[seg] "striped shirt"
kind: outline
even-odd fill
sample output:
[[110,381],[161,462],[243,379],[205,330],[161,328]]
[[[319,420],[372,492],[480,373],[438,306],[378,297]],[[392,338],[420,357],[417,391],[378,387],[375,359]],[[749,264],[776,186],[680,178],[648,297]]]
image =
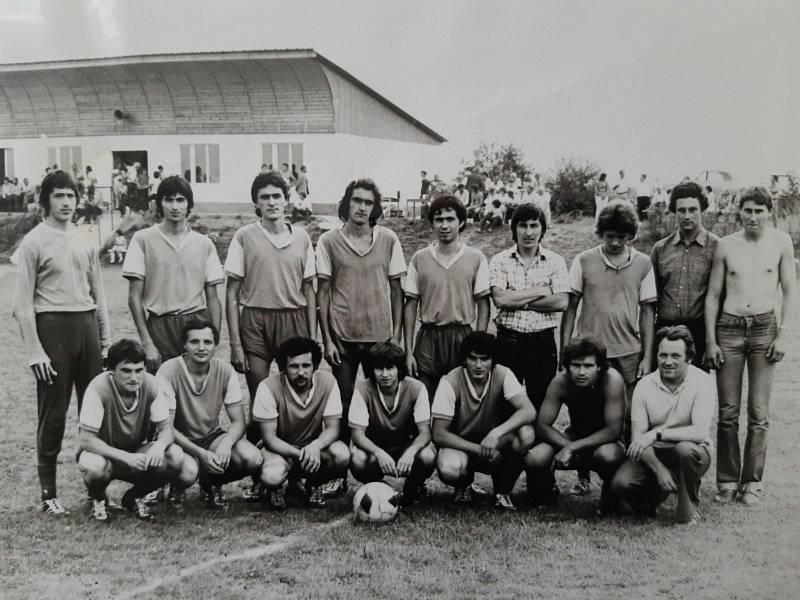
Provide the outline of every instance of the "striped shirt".
[[[570,293],[568,274],[564,258],[540,245],[538,251],[530,265],[526,267],[525,263],[518,257],[516,245],[495,255],[490,262],[490,286],[506,290],[521,290],[536,287],[548,287],[551,294]],[[499,309],[495,322],[499,326],[522,333],[535,333],[559,326],[561,316],[559,312],[541,312],[525,307],[511,309]]]
[[702,318],[704,314],[704,306],[715,249],[720,238],[701,227],[695,239],[687,244],[681,238],[678,232],[657,242],[652,249],[651,254],[659,300],[658,305],[658,320],[670,322],[686,322]]

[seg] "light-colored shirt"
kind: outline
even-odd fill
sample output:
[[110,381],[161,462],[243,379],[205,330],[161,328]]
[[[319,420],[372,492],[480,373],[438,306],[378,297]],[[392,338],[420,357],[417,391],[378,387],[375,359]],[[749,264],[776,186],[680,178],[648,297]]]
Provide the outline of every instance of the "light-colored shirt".
[[154,315],[177,314],[189,314],[206,308],[205,287],[224,282],[224,274],[213,242],[206,236],[190,230],[177,247],[163,232],[158,224],[136,232],[131,240],[123,265],[123,276],[128,279],[144,280],[143,306],[147,312]]
[[[535,287],[548,287],[551,294],[568,293],[570,289],[566,264],[562,257],[540,245],[538,252],[528,268],[519,257],[516,245],[495,255],[489,265],[491,287],[497,287],[502,290],[520,290]],[[540,312],[530,308],[523,307],[514,309],[499,309],[495,322],[500,326],[522,333],[538,332],[557,327],[560,323],[561,312]]]
[[[370,416],[367,404],[360,390],[356,388],[353,393],[348,415],[349,425],[366,429],[370,424]],[[418,424],[429,422],[431,413],[427,390],[424,386],[420,386],[418,393],[414,401],[413,414],[414,422]],[[377,387],[377,392],[381,403],[387,412],[390,413],[398,409],[402,389],[405,382],[404,380],[399,383],[397,391],[395,395],[395,402],[394,406],[390,408],[383,393]]]
[[697,429],[699,435],[704,437],[703,444],[711,444],[710,430],[715,410],[716,389],[714,379],[708,374],[693,365],[689,365],[685,380],[672,392],[662,381],[660,372],[657,370],[642,378],[637,384],[632,397],[631,414],[632,429],[635,442],[638,432],[651,430],[657,427],[666,429],[691,426]]
[[[258,387],[254,402],[252,415],[254,421],[268,421],[278,419],[278,412],[276,399],[264,380]],[[322,417],[341,417],[343,410],[340,392],[338,386],[332,386],[325,402],[325,406]],[[314,380],[305,400],[301,399],[290,385],[286,385],[291,399],[301,407],[306,407],[314,396],[316,380]]]
[[[455,416],[457,396],[456,391],[452,384],[450,379],[443,377],[440,381],[435,393],[431,411],[432,416],[449,419]],[[523,387],[510,369],[502,369],[502,397],[506,400],[525,393]],[[492,387],[492,378],[498,374],[495,367],[480,396],[476,392],[474,386],[468,376],[464,376],[466,391],[472,399],[482,403]]]

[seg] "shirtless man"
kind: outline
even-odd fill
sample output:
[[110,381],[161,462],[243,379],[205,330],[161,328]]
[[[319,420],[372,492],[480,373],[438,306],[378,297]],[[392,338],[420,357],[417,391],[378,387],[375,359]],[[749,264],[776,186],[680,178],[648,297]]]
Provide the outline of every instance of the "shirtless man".
[[[717,442],[717,502],[731,502],[737,498],[746,505],[758,503],[763,492],[762,476],[765,465],[769,406],[776,363],[782,360],[787,349],[787,339],[795,320],[795,279],[793,245],[790,236],[768,225],[772,211],[772,199],[765,188],[756,187],[744,190],[739,197],[739,209],[743,229],[721,239],[715,252],[705,307],[705,317],[707,333],[707,357],[717,372],[719,407]],[[748,370],[748,425],[743,464],[740,455],[738,429],[743,374],[746,363]],[[779,285],[782,293],[782,306],[779,326],[775,314],[775,293]],[[723,288],[726,296],[720,313],[719,303]]]

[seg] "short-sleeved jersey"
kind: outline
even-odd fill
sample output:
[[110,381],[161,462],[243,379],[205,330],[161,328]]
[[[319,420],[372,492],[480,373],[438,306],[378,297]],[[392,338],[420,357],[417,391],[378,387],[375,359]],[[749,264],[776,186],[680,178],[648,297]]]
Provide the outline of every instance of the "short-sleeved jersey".
[[306,307],[307,303],[302,291],[303,281],[313,279],[316,274],[315,257],[311,241],[306,231],[299,227],[288,225],[288,235],[273,235],[264,228],[259,221],[240,228],[235,234],[230,244],[225,264],[225,270],[230,276],[241,280],[239,303],[243,306],[276,310],[295,309]]
[[144,281],[143,305],[147,312],[157,315],[193,313],[206,308],[205,285],[223,283],[224,275],[215,246],[208,237],[191,230],[178,247],[162,233],[159,224],[134,233],[123,266],[123,276],[129,279],[139,279]]
[[[405,262],[399,240],[394,232],[377,224],[372,231],[372,243],[366,253],[360,253],[351,243],[340,228],[325,232],[318,241],[316,257],[318,278],[330,280],[330,298],[329,321],[332,332],[340,340],[359,342],[370,342],[388,340],[392,334],[392,324],[389,280],[400,277],[406,270]],[[352,310],[356,301],[360,310]]]
[[183,357],[179,356],[165,361],[159,369],[156,375],[170,409],[174,414],[174,428],[189,439],[197,439],[205,437],[213,431],[220,428],[220,413],[223,406],[233,406],[242,402],[242,394],[237,375],[230,363],[213,357],[209,364],[209,371],[204,382],[197,388]]
[[510,400],[526,394],[511,370],[501,365],[495,365],[482,394],[478,397],[464,367],[457,367],[440,380],[431,410],[432,418],[450,420],[450,431],[469,441],[478,443],[495,427],[506,420],[515,411]]
[[323,429],[325,417],[341,417],[342,413],[341,397],[335,378],[328,372],[316,371],[312,377],[312,386],[305,401],[301,400],[293,389],[283,373],[274,373],[260,383],[256,393],[253,409],[253,420],[257,422],[277,421],[277,435],[281,440],[301,448],[320,436]]
[[475,299],[487,296],[489,292],[488,262],[481,251],[465,244],[451,257],[440,256],[437,251],[437,244],[433,244],[416,252],[409,263],[405,286],[405,294],[420,301],[420,321],[424,324],[441,326],[451,324],[471,324],[476,320],[477,315]]
[[137,395],[132,401],[127,398],[123,400],[114,383],[112,372],[103,372],[96,376],[89,384],[84,396],[80,417],[80,429],[96,433],[99,438],[112,447],[133,453],[147,441],[151,423],[161,423],[169,419],[169,409],[166,399],[160,389],[155,376],[145,373],[142,385]]
[[641,351],[638,321],[640,304],[656,302],[656,289],[653,268],[649,257],[633,248],[627,261],[618,267],[610,264],[599,246],[579,253],[574,259],[569,272],[571,293],[581,296],[582,300],[576,328],[576,336],[592,336],[600,340],[606,345],[608,357],[627,356]]
[[367,437],[380,448],[391,448],[404,447],[418,435],[418,424],[428,424],[430,420],[430,410],[427,389],[419,380],[406,376],[400,382],[394,398],[388,400],[372,380],[362,380],[356,383],[349,411],[349,426],[364,429]]

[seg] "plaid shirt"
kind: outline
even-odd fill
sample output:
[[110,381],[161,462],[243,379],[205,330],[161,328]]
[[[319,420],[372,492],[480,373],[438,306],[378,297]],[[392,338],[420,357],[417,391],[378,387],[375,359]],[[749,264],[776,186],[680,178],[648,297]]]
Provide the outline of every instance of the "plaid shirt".
[[658,306],[658,320],[669,322],[686,322],[702,318],[704,314],[704,304],[715,250],[719,237],[701,228],[696,238],[687,245],[680,237],[678,232],[657,242],[651,252],[651,260],[653,264],[659,301]]
[[[570,289],[566,264],[562,257],[540,245],[537,255],[528,268],[518,256],[516,245],[497,254],[490,260],[490,287],[503,289],[518,290],[542,286],[548,287],[551,294],[568,293]],[[559,312],[541,312],[525,307],[513,309],[499,309],[495,321],[497,325],[521,333],[535,333],[559,326],[561,316]]]

